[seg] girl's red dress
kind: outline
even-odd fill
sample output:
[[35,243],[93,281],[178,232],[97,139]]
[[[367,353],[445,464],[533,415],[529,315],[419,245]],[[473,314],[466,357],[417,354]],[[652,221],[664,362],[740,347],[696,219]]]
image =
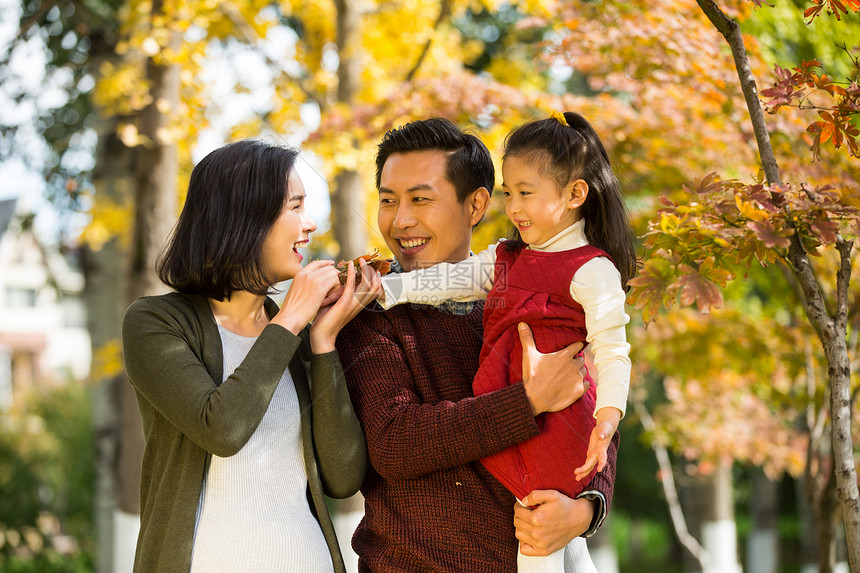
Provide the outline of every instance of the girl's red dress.
[[[522,381],[522,350],[517,327],[518,323],[525,322],[531,327],[537,348],[542,353],[554,352],[578,341],[586,344],[585,310],[571,296],[570,287],[574,274],[585,263],[593,258],[608,255],[596,247],[586,246],[559,252],[544,252],[522,248],[509,248],[503,243],[496,248],[494,285],[488,294],[484,312],[484,341],[480,356],[480,366],[473,383],[473,390],[476,396]],[[481,460],[482,464],[519,499],[536,489],[557,490],[572,498],[576,497],[590,481],[596,470],[580,481],[576,481],[573,470],[584,463],[591,433],[594,427],[595,385],[591,383],[589,390],[578,400],[562,411],[540,414],[536,420],[540,431],[539,435]]]

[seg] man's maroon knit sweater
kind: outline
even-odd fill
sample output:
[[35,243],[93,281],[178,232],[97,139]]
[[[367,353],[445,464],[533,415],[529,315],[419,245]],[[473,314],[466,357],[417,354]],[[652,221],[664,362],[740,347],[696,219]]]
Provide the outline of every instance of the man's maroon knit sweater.
[[[467,572],[515,572],[517,543],[513,524],[514,497],[478,462],[482,458],[535,435],[538,431],[522,383],[474,398],[471,390],[482,342],[482,303],[466,315],[451,314],[434,308],[405,304],[385,312],[369,307],[343,329],[336,342],[355,410],[365,432],[371,464],[362,490],[365,500],[365,514],[351,542],[359,557],[359,571],[390,572],[418,571]],[[587,489],[603,493],[608,507],[613,490],[616,447],[612,446],[608,467],[594,478]]]

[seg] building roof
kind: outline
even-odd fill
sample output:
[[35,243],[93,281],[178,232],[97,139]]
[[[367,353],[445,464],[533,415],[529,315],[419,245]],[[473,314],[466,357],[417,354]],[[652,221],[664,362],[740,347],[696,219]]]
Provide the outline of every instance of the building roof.
[[0,239],[3,236],[15,212],[15,209],[17,198],[0,200]]

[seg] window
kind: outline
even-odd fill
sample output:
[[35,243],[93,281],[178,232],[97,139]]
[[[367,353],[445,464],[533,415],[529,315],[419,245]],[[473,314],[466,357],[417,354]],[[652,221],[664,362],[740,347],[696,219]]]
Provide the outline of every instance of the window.
[[7,287],[6,297],[8,306],[13,308],[28,307],[36,307],[37,290],[31,289],[12,287]]

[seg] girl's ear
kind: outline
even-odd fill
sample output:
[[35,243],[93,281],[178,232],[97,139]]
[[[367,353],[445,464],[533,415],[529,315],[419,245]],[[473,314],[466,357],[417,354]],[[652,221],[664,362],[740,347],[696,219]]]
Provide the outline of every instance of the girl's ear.
[[569,183],[565,188],[564,192],[568,199],[568,207],[571,209],[575,209],[581,207],[587,197],[589,189],[587,182],[582,179],[577,179]]
[[470,209],[470,219],[472,227],[473,227],[479,223],[483,217],[488,207],[490,199],[490,193],[486,188],[480,187],[472,193],[470,197],[466,199],[469,203]]

